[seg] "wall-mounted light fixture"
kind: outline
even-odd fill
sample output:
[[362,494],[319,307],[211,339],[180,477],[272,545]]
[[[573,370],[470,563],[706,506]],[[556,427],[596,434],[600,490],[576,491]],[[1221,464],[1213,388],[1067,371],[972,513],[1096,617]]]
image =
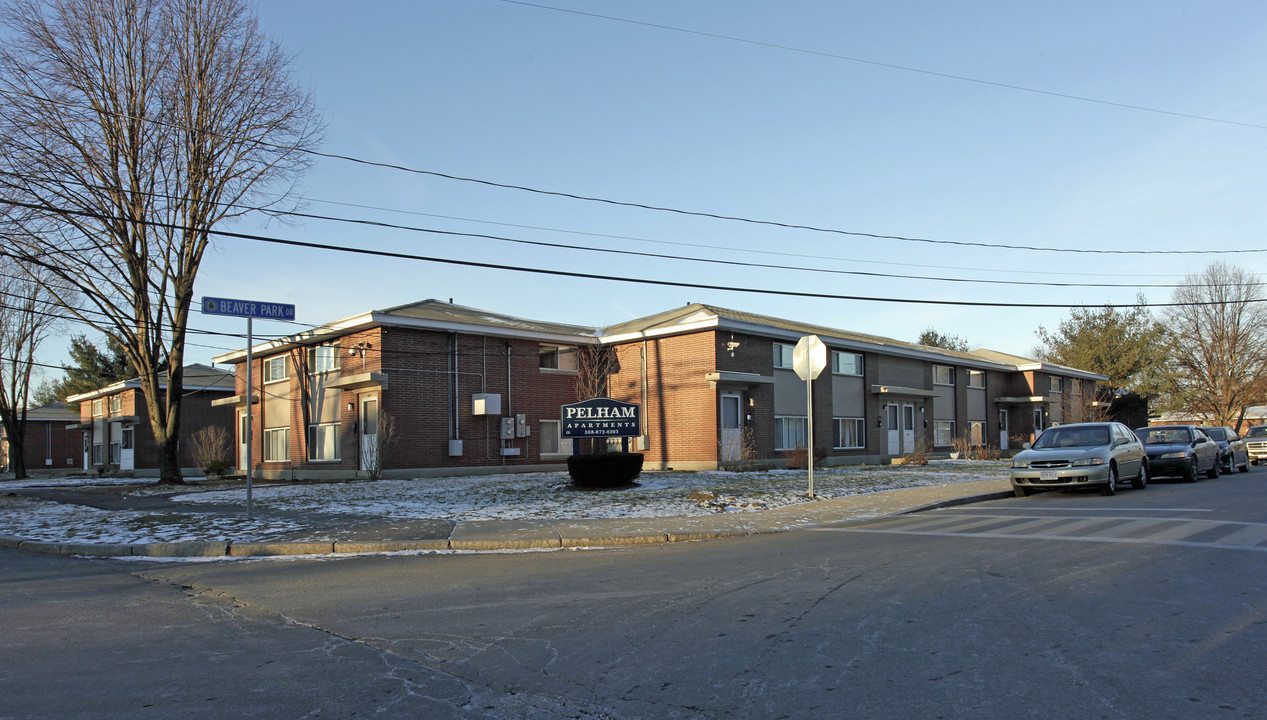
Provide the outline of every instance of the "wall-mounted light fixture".
[[354,403],[350,402],[348,403],[347,404],[347,408],[349,412],[353,412],[355,408]]
[[883,416],[877,416],[877,428],[882,428],[883,426]]

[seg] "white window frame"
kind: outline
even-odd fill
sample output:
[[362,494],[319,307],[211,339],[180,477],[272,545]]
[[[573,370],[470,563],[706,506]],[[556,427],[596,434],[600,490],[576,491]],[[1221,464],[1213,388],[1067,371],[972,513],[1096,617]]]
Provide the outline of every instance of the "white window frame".
[[[264,428],[262,441],[263,445],[263,462],[290,462],[289,451],[290,447],[289,436],[290,427],[269,428]],[[278,448],[284,452],[284,457],[275,457],[275,452]],[[278,441],[275,439],[280,435],[280,446],[277,446]]]
[[121,443],[122,449],[134,449],[134,439],[135,431],[133,427],[129,426],[124,426],[121,431]]
[[104,414],[105,407],[103,398],[99,398],[91,400],[91,408],[92,416],[97,417],[103,416]]
[[947,447],[952,445],[956,436],[956,424],[954,420],[934,420],[934,447]]
[[776,343],[773,344],[773,367],[777,369],[793,369],[793,358],[794,344]]
[[[315,462],[333,462],[341,460],[340,422],[312,423],[308,428],[308,460]],[[318,450],[325,450],[328,443],[332,456],[319,455]],[[332,433],[332,438],[328,439],[325,434]]]
[[985,388],[985,372],[980,370],[967,369],[967,387],[972,388]]
[[[955,386],[955,369],[953,366],[939,365],[934,364],[933,367],[933,384],[941,386]],[[945,375],[948,379],[939,380],[939,375]]]
[[1056,393],[1063,393],[1063,378],[1058,376],[1049,376],[1049,392]]
[[[866,447],[865,440],[865,435],[866,427],[864,418],[852,417],[838,417],[833,419],[833,441],[835,449],[863,449]],[[840,440],[844,437],[843,428],[848,424],[853,424],[855,428],[854,433],[857,444],[851,445],[842,444]]]
[[808,447],[808,416],[775,416],[775,451],[789,451],[804,446]]
[[338,371],[341,366],[341,362],[338,344],[324,344],[311,347],[309,351],[309,364],[310,374],[321,374]]
[[[863,376],[865,367],[863,354],[845,351],[840,351],[832,350],[832,373],[837,375],[856,376]],[[845,358],[851,359],[846,370],[846,364],[841,361]]]
[[111,395],[109,399],[109,412],[112,414],[122,413],[122,395]]
[[[289,366],[286,355],[278,355],[264,360],[262,369],[263,381],[265,384],[285,380],[289,378],[288,370]],[[280,363],[280,375],[275,374],[276,366]]]
[[579,369],[579,347],[574,345],[550,344],[540,344],[539,349],[539,371],[545,373],[577,374]]
[[102,463],[103,447],[101,442],[94,442],[92,445],[92,465],[101,465]]
[[[539,455],[558,455],[569,454],[563,450],[565,441],[561,436],[561,420],[539,420],[539,426],[540,448]],[[547,442],[551,441],[555,443],[555,448],[552,450],[547,449]]]

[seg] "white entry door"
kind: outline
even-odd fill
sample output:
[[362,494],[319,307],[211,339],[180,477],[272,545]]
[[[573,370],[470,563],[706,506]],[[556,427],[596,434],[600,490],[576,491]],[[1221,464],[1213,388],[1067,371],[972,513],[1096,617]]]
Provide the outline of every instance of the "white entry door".
[[248,435],[247,416],[244,411],[238,414],[238,454],[237,469],[239,473],[245,474],[247,470],[248,460],[248,448],[247,439]]
[[915,412],[913,404],[905,404],[902,409],[903,449],[906,454],[915,450]]
[[727,394],[720,397],[721,462],[737,462],[742,460],[742,399],[740,395],[734,394]]
[[999,409],[999,423],[1000,431],[999,446],[1001,450],[1008,450],[1008,411],[1004,409]]
[[120,445],[121,446],[119,464],[120,470],[127,471],[134,470],[135,464],[134,458],[135,454],[134,452],[135,430],[133,426],[126,426],[121,428]]
[[886,420],[888,452],[889,456],[896,456],[901,454],[901,433],[899,419],[899,407],[895,404],[890,404],[886,406]]
[[378,396],[361,398],[360,415],[361,445],[360,462],[360,468],[363,472],[382,468],[377,468],[379,447],[378,442]]

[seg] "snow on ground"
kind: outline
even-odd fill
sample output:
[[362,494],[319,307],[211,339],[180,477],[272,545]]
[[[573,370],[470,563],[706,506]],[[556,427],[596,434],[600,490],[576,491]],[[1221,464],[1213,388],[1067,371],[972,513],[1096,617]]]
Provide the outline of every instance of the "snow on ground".
[[[579,490],[571,488],[566,473],[538,473],[285,485],[255,486],[252,497],[257,519],[248,523],[243,514],[107,511],[22,498],[4,492],[12,488],[42,486],[105,485],[96,478],[68,478],[0,481],[0,534],[29,539],[113,543],[160,542],[187,540],[263,540],[316,529],[316,521],[306,523],[303,518],[314,513],[342,515],[352,522],[437,518],[463,520],[544,518],[567,519],[686,516],[730,512],[748,512],[806,502],[807,478],[805,471],[775,470],[755,472],[645,472],[634,487],[616,490]],[[943,460],[924,466],[848,466],[815,471],[815,493],[823,499],[903,488],[995,479],[1006,475],[1007,461],[990,462]],[[197,490],[176,495],[172,500],[183,503],[245,506],[245,487],[228,490]],[[149,495],[173,490],[151,486],[118,490],[126,494]]]

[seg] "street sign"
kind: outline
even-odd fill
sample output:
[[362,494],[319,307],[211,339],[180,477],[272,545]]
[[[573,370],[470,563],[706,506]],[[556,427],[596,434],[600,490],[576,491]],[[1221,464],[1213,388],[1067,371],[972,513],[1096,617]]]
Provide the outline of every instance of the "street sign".
[[295,317],[295,306],[291,304],[276,303],[248,300],[209,297],[203,296],[202,301],[202,313],[206,314],[265,319],[294,321]]
[[793,368],[800,379],[808,381],[817,378],[827,364],[827,350],[825,345],[817,335],[809,335],[801,338],[796,345],[793,352]]

